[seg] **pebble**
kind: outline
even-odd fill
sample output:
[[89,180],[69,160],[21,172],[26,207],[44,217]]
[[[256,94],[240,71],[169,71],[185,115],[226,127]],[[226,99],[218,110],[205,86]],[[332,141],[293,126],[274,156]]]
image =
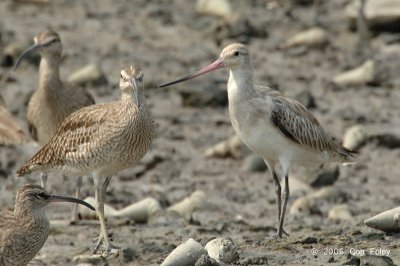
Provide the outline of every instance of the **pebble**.
[[350,70],[338,75],[333,78],[333,83],[340,86],[358,86],[363,85],[374,82],[375,80],[375,64],[373,60],[367,60],[360,66],[356,68]]
[[190,237],[186,242],[182,243],[169,254],[160,266],[181,266],[194,265],[203,254],[207,254],[206,250],[202,246],[202,245]]
[[211,259],[209,255],[205,254],[203,254],[197,261],[195,264],[195,266],[217,266],[221,265],[214,259],[212,257]]
[[227,0],[198,0],[196,4],[196,12],[200,14],[209,15],[220,17],[221,17],[227,20],[231,20],[233,15],[232,8],[229,1]]
[[228,157],[237,158],[241,158],[245,153],[249,154],[250,153],[248,149],[246,148],[237,135],[233,136],[220,142],[205,150],[204,154],[206,158],[224,158]]
[[353,216],[351,213],[349,206],[345,204],[339,204],[341,205],[336,205],[332,207],[328,213],[328,219],[337,220],[350,220],[354,217]]
[[328,166],[315,170],[316,169],[307,171],[306,179],[306,183],[315,188],[321,188],[319,187],[329,186],[335,183],[338,179],[340,174],[339,167],[336,165],[331,165],[333,166]]
[[196,210],[209,206],[206,195],[203,191],[198,190],[194,192],[189,196],[183,199],[179,202],[171,206],[166,210],[171,211],[178,213],[184,217],[189,218],[190,218],[192,213]]
[[219,263],[223,263],[230,264],[234,263],[239,258],[238,249],[233,241],[229,239],[221,238],[217,238],[210,241],[206,244],[205,249],[208,253],[209,256],[214,259]]
[[362,125],[354,125],[346,130],[346,131],[343,138],[343,147],[344,147],[350,150],[356,151],[360,149],[365,143],[367,143],[369,136],[367,129]]
[[95,64],[89,64],[79,69],[73,73],[67,78],[68,82],[79,85],[84,85],[89,84],[98,86],[102,85],[106,85],[108,82],[104,74],[99,65]]
[[295,35],[291,37],[285,42],[281,45],[281,49],[285,49],[298,46],[313,47],[320,47],[326,45],[328,42],[328,37],[326,31],[320,28],[316,27],[317,28],[312,28],[302,32],[298,33]]

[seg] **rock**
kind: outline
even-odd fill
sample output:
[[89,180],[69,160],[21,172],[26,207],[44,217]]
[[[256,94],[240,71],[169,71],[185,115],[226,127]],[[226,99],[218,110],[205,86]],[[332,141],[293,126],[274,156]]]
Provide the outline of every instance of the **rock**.
[[203,254],[197,261],[195,264],[195,266],[217,266],[221,265],[214,259],[212,257],[211,259],[209,255],[205,254]]
[[367,144],[368,138],[369,138],[367,129],[364,126],[360,125],[354,125],[346,130],[346,131],[343,138],[343,147],[347,148],[347,149],[355,151],[360,149],[366,142]]
[[239,258],[238,249],[232,240],[223,238],[217,238],[210,241],[206,244],[205,249],[208,253],[209,256],[214,259],[219,263],[220,263],[232,264]]
[[[399,31],[400,11],[400,0],[368,0],[365,5],[365,9],[364,11],[367,22],[369,28],[376,31],[385,30],[395,31]],[[355,28],[358,13],[359,5],[360,0],[353,0],[345,9],[345,13],[351,28]]]
[[254,154],[250,154],[252,155],[247,156],[243,162],[241,167],[241,171],[250,172],[262,172],[266,170],[267,168],[267,166],[264,161],[260,156]]
[[187,218],[190,218],[192,213],[196,210],[203,208],[205,208],[210,205],[207,201],[206,194],[202,191],[198,190],[194,192],[190,195],[191,196],[185,198],[179,202],[171,206],[166,210],[170,211],[174,211]]
[[190,238],[187,241],[181,244],[168,255],[161,265],[162,266],[181,266],[194,265],[203,254],[207,254],[206,250],[202,247],[200,243],[196,242],[194,239]]
[[99,65],[95,64],[89,64],[71,74],[67,79],[69,83],[70,82],[74,84],[81,85],[91,84],[100,86],[101,85],[106,85],[108,82]]
[[317,28],[312,28],[308,30],[298,33],[292,37],[287,40],[282,46],[281,44],[281,49],[285,49],[298,46],[313,47],[320,47],[326,45],[328,42],[328,37],[326,31],[320,28],[316,27]]
[[206,158],[224,158],[229,157],[236,158],[240,158],[242,157],[244,153],[250,153],[248,149],[246,148],[237,135],[235,135],[225,140],[220,142],[205,150],[205,154],[204,152]]
[[348,71],[344,73],[338,75],[333,78],[333,83],[334,83],[340,86],[356,86],[363,85],[374,82],[375,80],[375,64],[373,60],[367,60],[360,66],[354,69]]
[[303,91],[294,96],[295,99],[301,103],[307,108],[312,109],[312,108],[316,108],[317,106],[315,102],[315,100],[313,96],[310,91],[304,90],[306,91]]
[[328,214],[328,219],[339,220],[351,220],[353,217],[350,210],[348,205],[344,204],[339,204],[341,205],[336,205],[331,208]]
[[315,188],[321,188],[319,187],[329,186],[335,183],[340,175],[339,168],[337,165],[331,165],[333,166],[329,166],[315,170],[307,171],[306,180],[308,184]]
[[400,146],[400,136],[392,133],[380,133],[372,135],[371,135],[370,139],[376,142],[378,146],[386,147],[387,148],[392,149],[399,148]]
[[228,21],[232,19],[233,15],[232,9],[229,1],[227,0],[198,0],[196,4],[196,9],[197,13],[205,15],[209,15],[221,17]]
[[365,255],[360,257],[360,266],[395,266],[395,265],[391,258],[387,256],[366,255]]
[[364,221],[364,222],[367,226],[387,232],[400,232],[400,207],[395,207],[397,208],[390,209]]

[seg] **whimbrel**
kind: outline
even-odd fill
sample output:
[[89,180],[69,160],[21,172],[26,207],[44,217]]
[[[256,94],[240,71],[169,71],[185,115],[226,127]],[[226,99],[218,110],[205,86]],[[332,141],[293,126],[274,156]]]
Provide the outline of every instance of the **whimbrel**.
[[[249,52],[245,45],[236,43],[226,46],[217,60],[193,74],[169,83],[159,86],[163,87],[191,79],[214,70],[225,67],[230,69],[228,84],[229,113],[232,125],[236,133],[245,145],[249,147],[252,151],[262,157],[270,170],[274,181],[278,208],[278,224],[277,237],[281,238],[284,231],[283,227],[286,209],[289,196],[289,171],[292,165],[297,165],[309,167],[317,166],[329,162],[347,162],[354,159],[352,152],[335,143],[327,134],[313,115],[298,101],[286,97],[267,87],[253,85],[252,65]],[[275,169],[278,162],[284,171],[285,189],[281,196],[281,187]],[[280,202],[283,195],[283,208]]]
[[24,133],[24,132],[18,125],[13,118],[11,114],[6,107],[3,99],[0,95],[0,144],[3,145],[20,144],[27,143],[29,140],[28,136]]
[[42,171],[59,170],[69,176],[74,175],[79,176],[92,174],[94,180],[97,211],[101,226],[100,237],[94,250],[95,253],[104,239],[106,257],[112,249],[108,236],[104,216],[104,204],[107,187],[113,174],[120,171],[133,166],[145,155],[154,137],[155,123],[143,97],[143,73],[140,67],[132,66],[122,70],[120,81],[121,98],[117,101],[85,107],[73,113],[65,119],[51,140],[30,160],[18,170],[17,175],[22,176],[35,171]]
[[13,212],[9,211],[0,212],[0,265],[7,266],[19,266],[26,265],[31,261],[44,245],[48,237],[49,231],[49,221],[44,209],[50,202],[72,202],[81,204],[93,210],[96,210],[91,205],[79,199],[70,197],[54,195],[49,194],[40,186],[31,184],[27,184],[19,188],[16,195],[15,208]]
[[[39,52],[41,59],[39,69],[39,78],[38,87],[30,99],[27,110],[27,119],[30,133],[33,138],[42,146],[46,144],[54,134],[61,123],[69,114],[83,107],[94,104],[92,96],[83,88],[76,87],[69,83],[61,81],[59,72],[59,68],[62,57],[62,46],[60,37],[56,32],[50,31],[45,31],[38,34],[34,37],[34,44],[23,52],[17,60],[14,69],[18,67],[21,61],[29,54],[33,52]],[[80,176],[77,180],[76,196],[78,199],[82,180]],[[41,186],[46,187],[47,174],[42,172],[41,181]],[[76,220],[77,214],[77,205],[75,205],[73,213],[73,220]]]

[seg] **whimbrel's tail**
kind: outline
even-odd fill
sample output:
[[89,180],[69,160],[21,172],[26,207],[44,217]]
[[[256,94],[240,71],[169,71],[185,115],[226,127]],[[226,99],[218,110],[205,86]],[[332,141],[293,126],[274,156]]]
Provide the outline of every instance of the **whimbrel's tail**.
[[359,153],[355,151],[350,150],[342,146],[339,152],[339,153],[343,160],[343,165],[347,165],[356,163],[358,160],[358,155]]

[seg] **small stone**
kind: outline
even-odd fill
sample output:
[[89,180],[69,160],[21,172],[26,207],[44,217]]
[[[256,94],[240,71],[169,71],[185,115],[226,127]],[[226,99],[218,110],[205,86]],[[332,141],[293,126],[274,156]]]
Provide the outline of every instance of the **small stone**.
[[339,204],[341,205],[336,205],[333,207],[331,209],[328,214],[328,219],[339,220],[351,220],[353,217],[350,210],[349,206],[345,204]]
[[205,249],[201,246],[202,245],[194,240],[195,239],[190,238],[185,242],[184,242],[172,251],[163,262],[160,266],[181,266],[194,265],[197,261],[203,254],[207,254]]
[[346,131],[343,138],[343,147],[347,148],[347,149],[355,151],[359,149],[367,142],[369,137],[368,132],[364,126],[360,125],[354,125],[346,130]]
[[231,6],[229,1],[227,0],[198,0],[196,4],[196,9],[197,13],[207,15],[209,15],[221,17],[227,20],[231,20],[233,14]]
[[340,175],[339,168],[337,165],[332,165],[334,166],[329,166],[315,170],[313,170],[309,171],[306,177],[307,183],[311,185],[313,187],[318,188],[331,185],[335,183]]
[[340,86],[358,86],[363,85],[374,82],[375,80],[375,64],[373,60],[366,60],[362,65],[358,67],[345,72],[334,77],[333,80],[334,83]]
[[290,38],[282,45],[281,46],[282,49],[285,49],[298,46],[313,47],[320,47],[326,45],[328,42],[328,37],[326,31],[320,28],[316,27],[317,28],[312,28],[308,30],[298,33]]
[[378,146],[385,147],[391,149],[395,149],[400,147],[400,136],[390,133],[379,133],[381,134],[376,134],[371,136],[371,140],[374,140],[377,144]]
[[261,157],[254,154],[250,154],[252,155],[247,156],[244,160],[241,167],[241,171],[248,172],[262,172],[266,170],[267,168],[267,166],[264,161]]
[[68,82],[79,85],[91,84],[99,86],[102,85],[106,85],[108,82],[103,72],[100,67],[96,64],[89,64],[71,74],[68,78]]
[[245,154],[249,154],[249,151],[241,141],[237,135],[235,135],[231,137],[218,143],[207,149],[206,149],[204,153],[206,158],[224,158],[229,157],[236,158],[240,158]]
[[315,102],[315,100],[313,96],[310,91],[306,91],[306,90],[297,94],[294,98],[301,103],[307,108],[312,109],[312,108],[316,108],[317,106]]
[[221,238],[217,238],[210,241],[206,244],[205,248],[211,258],[215,259],[218,263],[222,263],[231,264],[233,263],[239,258],[238,249],[233,241],[229,239]]

